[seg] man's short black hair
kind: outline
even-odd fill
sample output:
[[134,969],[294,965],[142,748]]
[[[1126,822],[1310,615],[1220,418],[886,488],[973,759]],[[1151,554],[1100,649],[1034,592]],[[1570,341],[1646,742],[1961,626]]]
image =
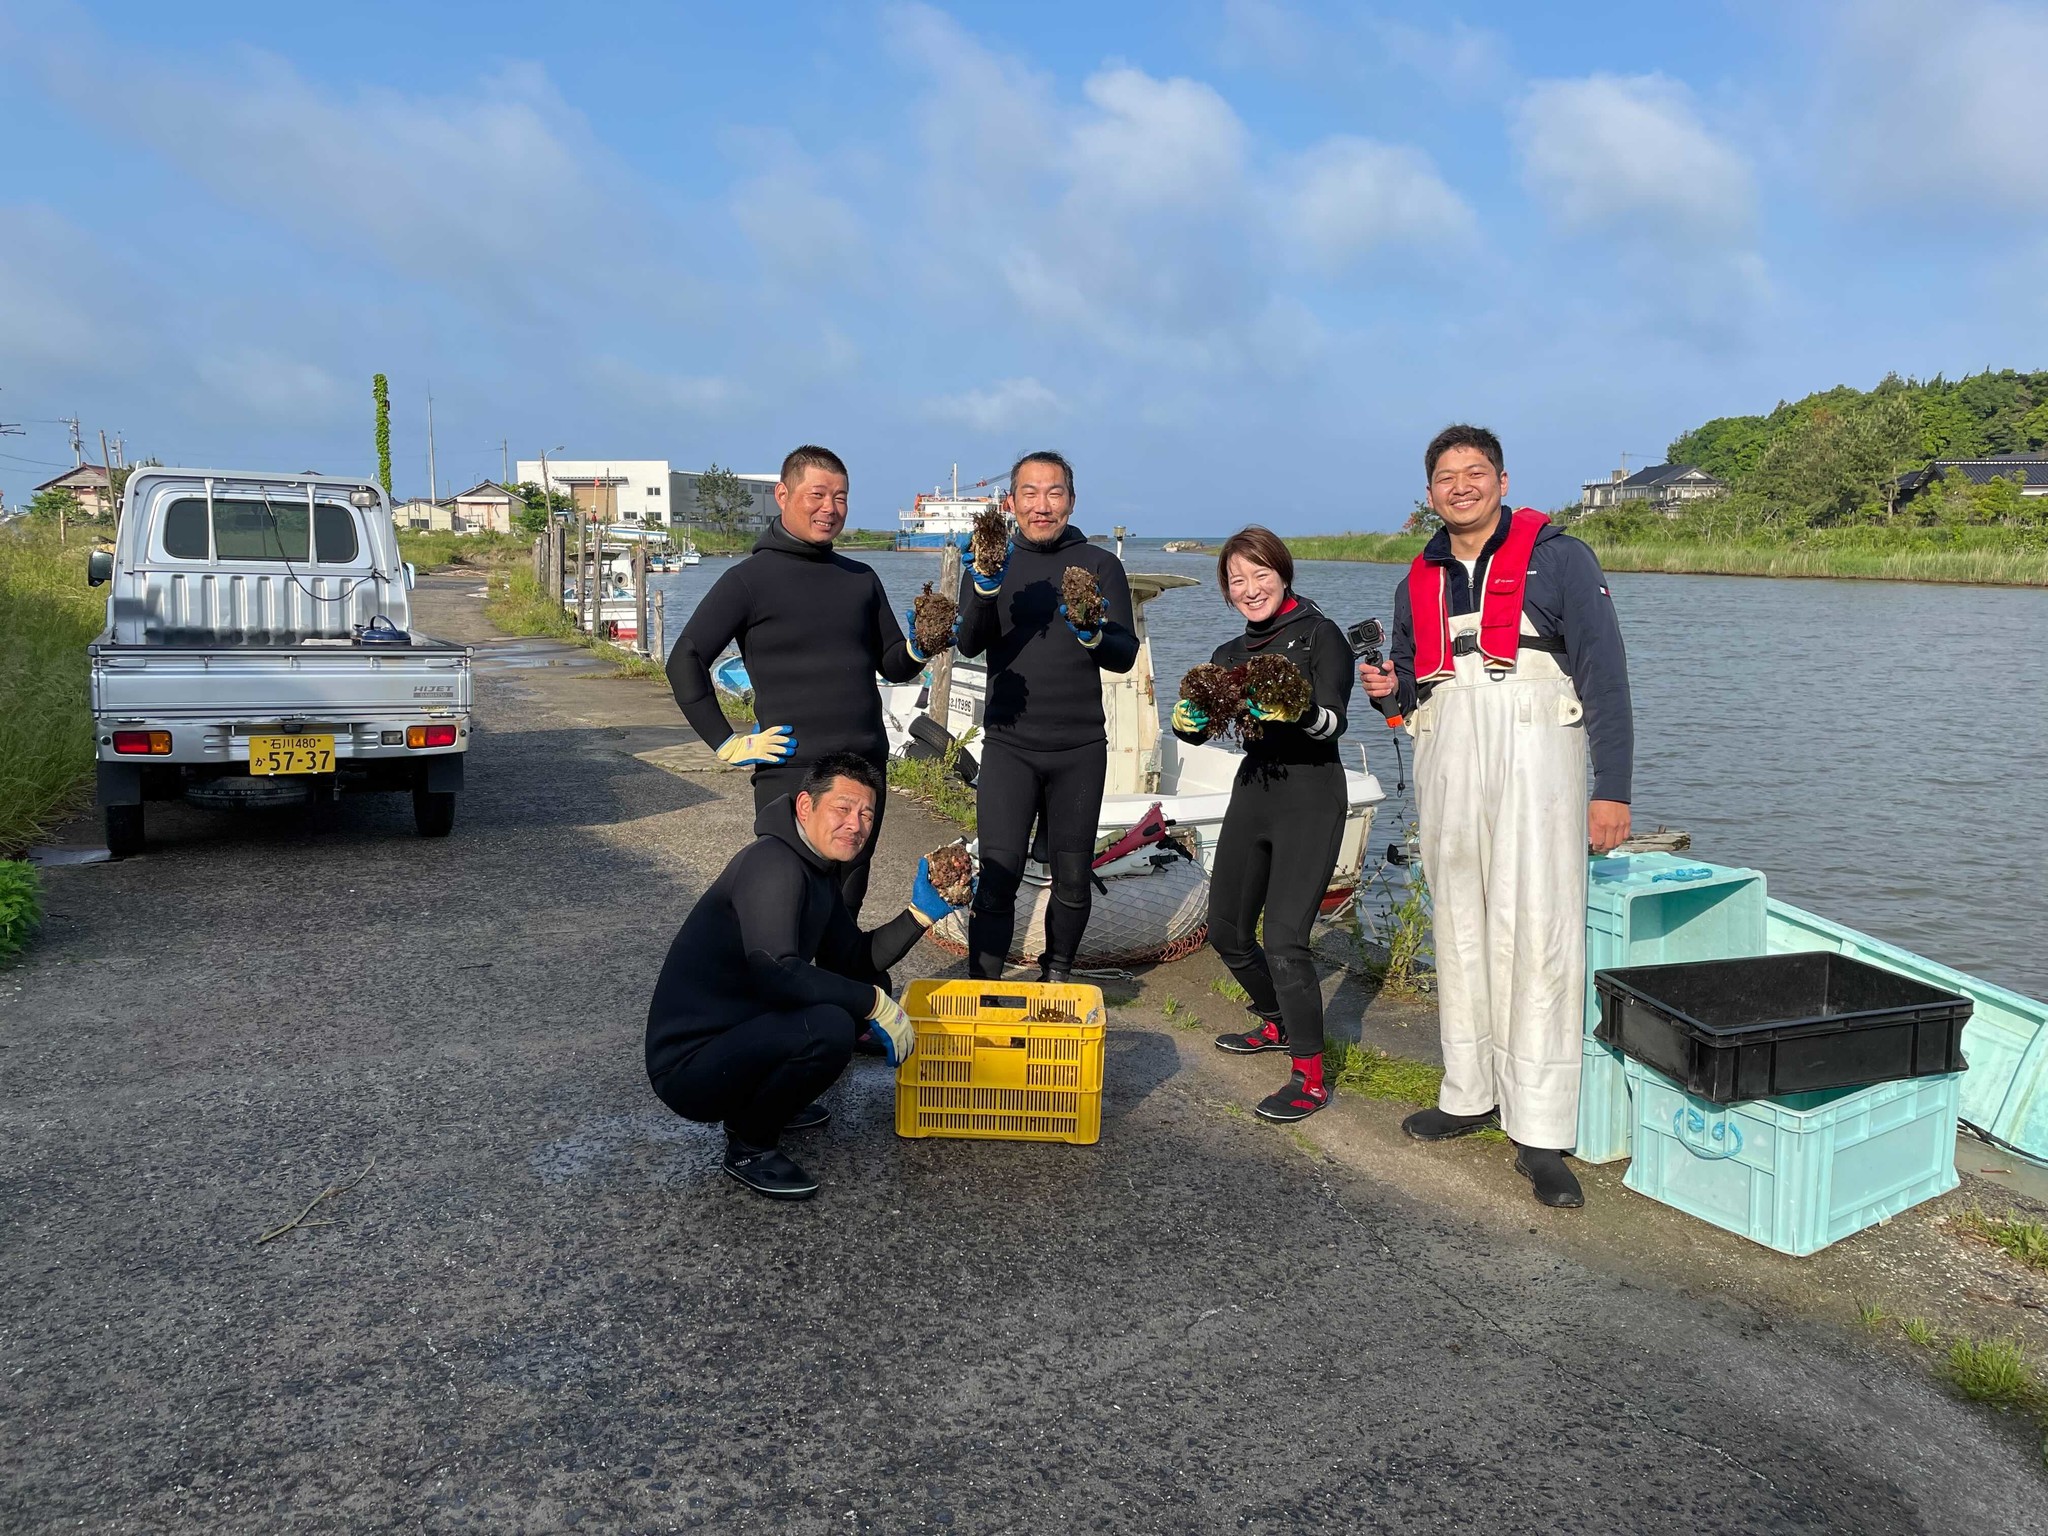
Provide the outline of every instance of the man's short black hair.
[[1057,451],[1041,450],[1024,454],[1016,460],[1008,478],[1013,492],[1017,475],[1027,464],[1042,463],[1054,465],[1060,468],[1064,474],[1069,500],[1073,500],[1075,494],[1074,475],[1071,464]]
[[857,754],[843,751],[828,754],[818,760],[805,775],[797,793],[809,795],[815,802],[828,791],[834,779],[845,778],[867,787],[878,803],[885,791],[882,776],[869,760]]
[[1504,454],[1499,438],[1487,428],[1466,424],[1455,424],[1445,428],[1432,439],[1425,452],[1425,481],[1432,480],[1437,462],[1446,451],[1460,447],[1476,449],[1485,455],[1498,473],[1504,473]]
[[801,484],[807,469],[817,468],[850,480],[846,464],[837,454],[826,448],[812,444],[805,444],[791,451],[783,462],[779,478],[784,485],[792,490]]

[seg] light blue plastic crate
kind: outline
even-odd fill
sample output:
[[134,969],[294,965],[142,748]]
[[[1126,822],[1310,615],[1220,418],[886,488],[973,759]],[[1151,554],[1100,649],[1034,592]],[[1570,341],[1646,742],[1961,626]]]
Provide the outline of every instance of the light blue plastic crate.
[[1621,1055],[1592,1038],[1600,1016],[1593,975],[1600,970],[1765,953],[1767,893],[1765,875],[1752,869],[1723,867],[1670,854],[1614,855],[1591,861],[1587,896],[1584,1033],[1576,1157],[1591,1164],[1616,1161],[1630,1156],[1631,1120]]
[[1767,912],[1767,952],[1775,954],[1821,950],[1842,953],[1970,999],[1974,1008],[1961,1040],[1969,1066],[1960,1094],[1960,1117],[2034,1158],[2048,1159],[2048,1004],[2020,995],[1786,903],[1771,900]]
[[1904,1080],[1855,1089],[1824,1091],[1720,1106],[1687,1093],[1663,1075],[1630,1059],[1624,1064],[1634,1108],[1634,1150],[1624,1184],[1631,1190],[1783,1253],[1803,1257],[1957,1186],[1955,1141],[1960,1074]]

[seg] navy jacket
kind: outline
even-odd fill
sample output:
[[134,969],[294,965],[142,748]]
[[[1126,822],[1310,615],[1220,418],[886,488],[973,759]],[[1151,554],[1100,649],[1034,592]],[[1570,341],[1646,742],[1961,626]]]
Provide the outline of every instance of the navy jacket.
[[[1524,611],[1539,635],[1562,638],[1566,647],[1559,664],[1572,679],[1584,710],[1591,761],[1593,798],[1628,803],[1632,797],[1633,721],[1624,644],[1598,558],[1588,546],[1552,525],[1539,532],[1532,554],[1524,595]],[[1411,712],[1420,701],[1414,674],[1415,643],[1407,577],[1397,585],[1390,657],[1399,684],[1394,696],[1374,702],[1384,712],[1391,712],[1396,698],[1403,713]],[[1480,604],[1462,565],[1452,554],[1447,530],[1439,529],[1422,551],[1426,560],[1447,568],[1448,611],[1453,615],[1476,612]],[[1474,566],[1482,587],[1488,562],[1507,537],[1512,514],[1503,506],[1498,525]]]

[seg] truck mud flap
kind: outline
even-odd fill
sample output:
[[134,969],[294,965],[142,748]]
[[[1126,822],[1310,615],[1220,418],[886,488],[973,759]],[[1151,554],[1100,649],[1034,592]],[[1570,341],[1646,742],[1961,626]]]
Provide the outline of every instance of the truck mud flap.
[[446,753],[426,760],[421,766],[421,787],[431,793],[458,792],[463,788],[465,753]]
[[102,807],[138,805],[143,804],[142,774],[140,764],[107,761],[101,760],[96,763],[96,804]]

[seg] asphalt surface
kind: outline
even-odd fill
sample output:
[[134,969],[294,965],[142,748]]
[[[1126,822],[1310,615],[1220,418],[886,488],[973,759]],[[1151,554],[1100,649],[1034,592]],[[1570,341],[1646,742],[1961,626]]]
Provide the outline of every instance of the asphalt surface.
[[[1246,1118],[1209,1073],[1204,1038],[1153,1026],[1113,1033],[1102,1144],[1089,1149],[895,1138],[887,1067],[860,1059],[830,1097],[835,1122],[791,1147],[825,1182],[807,1206],[763,1202],[718,1172],[718,1133],[669,1116],[641,1073],[643,1007],[673,928],[752,822],[744,780],[701,767],[659,690],[582,678],[547,646],[499,645],[483,658],[470,781],[450,840],[416,839],[403,800],[351,802],[331,828],[154,806],[144,858],[48,872],[49,930],[0,991],[0,1529],[151,1531],[1680,1531],[2040,1531],[2044,1485],[2023,1439],[1849,1337],[1597,1273],[1526,1228],[1422,1202]],[[939,830],[907,804],[891,809],[869,919],[885,914]],[[423,593],[429,629],[468,639],[467,582]],[[336,1224],[253,1241],[367,1166],[361,1182],[312,1213]]]

